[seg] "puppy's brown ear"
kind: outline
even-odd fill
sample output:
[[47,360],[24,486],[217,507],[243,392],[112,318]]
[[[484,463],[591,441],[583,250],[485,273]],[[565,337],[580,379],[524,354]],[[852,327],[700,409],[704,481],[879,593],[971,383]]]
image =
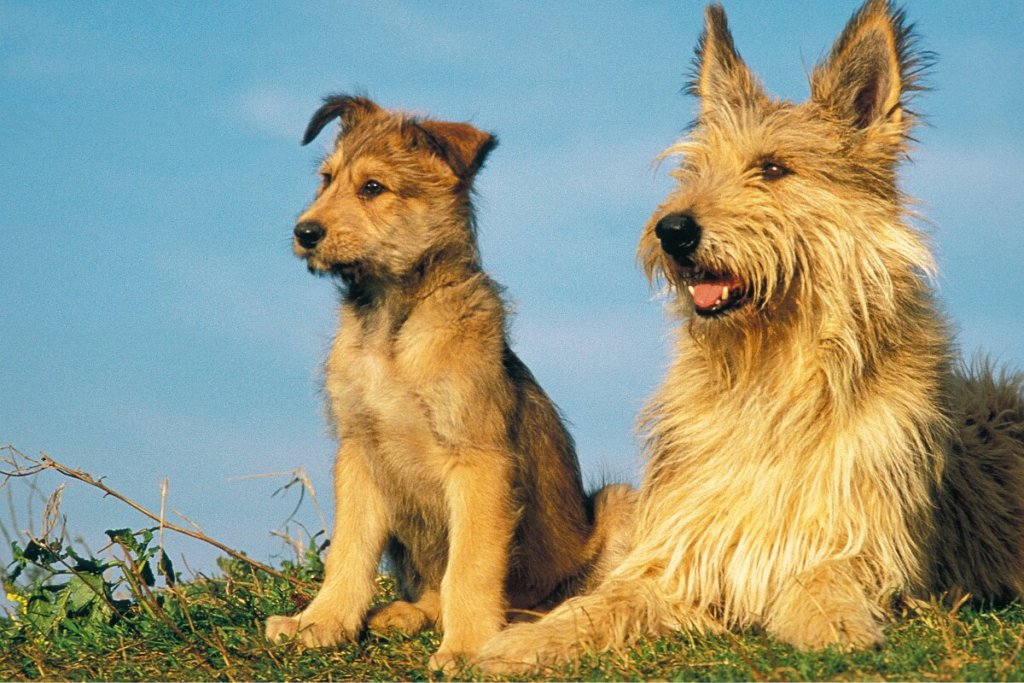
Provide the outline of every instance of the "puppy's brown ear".
[[358,120],[367,115],[380,111],[380,107],[370,100],[364,97],[340,94],[326,97],[323,104],[313,115],[307,127],[302,140],[302,145],[306,145],[313,140],[330,121],[340,117],[342,130],[352,127]]
[[496,136],[465,123],[456,123],[428,120],[418,123],[418,128],[426,134],[431,145],[452,169],[457,177],[463,181],[470,181],[482,166],[488,154],[498,143]]
[[727,21],[724,9],[718,3],[708,6],[705,13],[705,27],[695,52],[691,79],[687,87],[688,92],[701,98],[701,110],[705,112],[719,107],[732,109],[766,97],[760,83],[750,71],[736,49]]

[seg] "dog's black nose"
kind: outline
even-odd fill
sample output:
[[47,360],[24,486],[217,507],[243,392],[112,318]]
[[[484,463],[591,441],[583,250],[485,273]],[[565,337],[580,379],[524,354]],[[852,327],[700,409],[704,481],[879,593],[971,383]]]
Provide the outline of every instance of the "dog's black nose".
[[294,234],[296,239],[301,246],[306,249],[313,249],[324,237],[326,233],[324,228],[320,223],[313,221],[304,221],[297,224],[294,229]]
[[700,226],[692,215],[686,212],[670,214],[660,220],[655,227],[655,233],[661,243],[663,250],[677,260],[683,259],[692,255],[698,246],[701,235]]

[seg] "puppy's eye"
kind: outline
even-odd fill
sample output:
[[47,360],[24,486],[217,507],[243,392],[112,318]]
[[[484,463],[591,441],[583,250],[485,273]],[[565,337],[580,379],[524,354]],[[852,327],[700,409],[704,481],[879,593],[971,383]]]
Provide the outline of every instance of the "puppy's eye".
[[782,178],[792,173],[792,171],[784,165],[779,162],[772,159],[768,159],[761,162],[759,169],[762,176],[765,180],[774,181]]
[[358,194],[362,197],[367,199],[375,197],[386,191],[386,188],[378,181],[371,179],[365,182],[360,189]]
[[327,188],[331,184],[333,180],[333,174],[324,172],[320,174],[323,188]]

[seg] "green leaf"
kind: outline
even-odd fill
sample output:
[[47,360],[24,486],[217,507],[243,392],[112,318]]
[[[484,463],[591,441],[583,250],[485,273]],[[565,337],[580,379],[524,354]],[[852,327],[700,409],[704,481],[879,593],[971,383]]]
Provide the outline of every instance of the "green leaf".
[[110,538],[112,542],[120,543],[129,548],[134,548],[136,545],[134,535],[131,529],[127,528],[120,528],[122,529],[106,530],[105,534]]
[[75,560],[74,573],[101,574],[113,565],[91,557],[85,558],[80,555],[69,545],[65,550],[68,557]]
[[49,635],[55,628],[57,623],[66,616],[67,595],[46,590],[36,590],[28,599],[25,615],[25,620],[40,634],[44,636]]
[[139,574],[146,586],[153,587],[155,584],[155,577],[150,564],[147,560],[139,564]]
[[106,530],[106,533],[111,540],[121,545],[132,554],[136,564],[141,565],[153,557],[158,549],[150,547],[155,527],[134,531],[127,529]]
[[58,562],[61,558],[60,552],[62,548],[61,540],[54,540],[47,544],[41,543],[35,539],[30,539],[21,555],[27,560],[43,567],[49,568],[53,563]]
[[159,555],[158,571],[160,575],[164,576],[167,584],[171,586],[175,585],[176,579],[172,562],[169,557],[161,547]]
[[73,575],[64,588],[68,595],[67,607],[68,613],[77,613],[82,612],[90,608],[92,604],[97,602],[106,603],[106,592],[102,577],[94,574]]

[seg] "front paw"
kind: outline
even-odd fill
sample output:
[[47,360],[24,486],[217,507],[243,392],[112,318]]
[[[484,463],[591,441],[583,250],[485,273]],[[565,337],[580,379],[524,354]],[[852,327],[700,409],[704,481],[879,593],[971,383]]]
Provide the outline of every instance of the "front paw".
[[525,677],[529,675],[535,675],[545,668],[537,662],[534,656],[534,661],[518,660],[501,657],[477,657],[470,661],[473,671],[479,674],[512,677]]
[[799,625],[792,625],[785,630],[777,628],[770,630],[772,635],[800,649],[818,650],[833,645],[844,651],[851,651],[880,646],[884,640],[883,626],[867,611],[851,611],[844,613],[835,613],[828,615],[811,613],[805,614]]
[[491,675],[522,676],[536,673],[543,668],[540,661],[541,653],[536,643],[526,636],[536,624],[523,624],[510,627],[491,640],[471,659],[470,664],[475,672]]
[[766,625],[769,634],[800,649],[819,649],[834,645],[845,652],[880,645],[884,639],[882,619],[884,613],[877,603],[867,599],[865,587],[848,567],[839,563],[828,563],[814,568],[794,578],[779,594]]
[[301,613],[295,617],[275,616],[267,618],[265,633],[266,639],[272,642],[277,642],[283,639],[292,639],[302,643],[305,647],[334,647],[346,642],[354,640],[357,634],[357,630],[346,626],[338,619],[318,618]]
[[452,677],[466,668],[467,662],[471,659],[468,653],[451,650],[442,646],[439,650],[432,655],[429,660],[428,666],[431,671],[442,671],[447,677]]

